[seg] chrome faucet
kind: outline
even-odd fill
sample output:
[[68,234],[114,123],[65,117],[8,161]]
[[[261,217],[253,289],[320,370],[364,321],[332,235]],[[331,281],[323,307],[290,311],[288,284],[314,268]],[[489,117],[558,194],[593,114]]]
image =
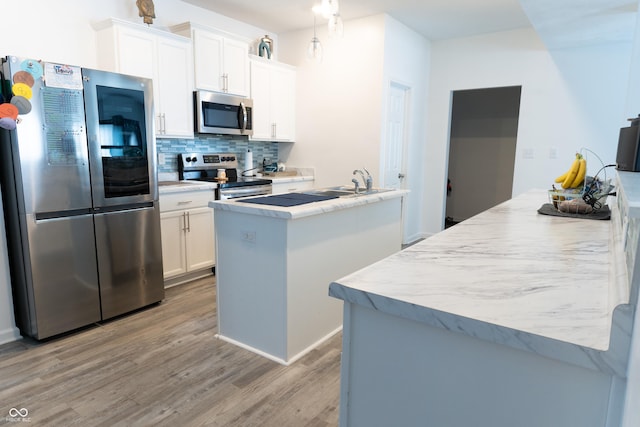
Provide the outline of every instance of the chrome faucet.
[[[362,180],[367,192],[371,192],[373,185],[373,179],[371,175],[367,169],[363,168],[362,170],[357,170],[357,169],[353,171],[353,175],[360,174]],[[359,184],[356,178],[355,178],[351,180],[353,181],[355,185],[355,192],[358,193]],[[367,176],[365,177],[365,171]]]

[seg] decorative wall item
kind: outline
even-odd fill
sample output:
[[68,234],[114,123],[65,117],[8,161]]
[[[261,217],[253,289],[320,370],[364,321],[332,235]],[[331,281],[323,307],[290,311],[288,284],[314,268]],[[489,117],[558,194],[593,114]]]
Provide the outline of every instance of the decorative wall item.
[[264,36],[264,37],[260,39],[260,42],[258,48],[258,55],[261,57],[266,57],[270,60],[273,53],[273,40],[267,35]]
[[137,0],[136,2],[139,12],[139,16],[143,18],[143,22],[149,25],[153,24],[153,19],[156,18],[154,5],[152,0]]

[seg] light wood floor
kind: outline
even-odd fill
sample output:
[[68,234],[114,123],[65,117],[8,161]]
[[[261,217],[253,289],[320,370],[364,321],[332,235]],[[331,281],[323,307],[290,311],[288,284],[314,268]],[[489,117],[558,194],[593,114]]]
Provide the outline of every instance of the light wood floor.
[[[341,334],[337,335],[292,365],[286,367],[213,337],[217,330],[214,279],[209,278],[167,289],[166,298],[160,305],[44,343],[24,340],[0,346],[0,425],[63,426],[278,426],[336,426],[338,422],[339,382]],[[11,408],[27,408],[31,423],[25,424],[7,418]]]

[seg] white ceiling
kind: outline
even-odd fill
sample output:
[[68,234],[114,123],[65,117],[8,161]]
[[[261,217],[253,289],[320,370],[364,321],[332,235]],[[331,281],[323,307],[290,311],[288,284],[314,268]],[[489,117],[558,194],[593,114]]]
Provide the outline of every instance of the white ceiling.
[[[431,40],[437,40],[513,29],[530,26],[530,22],[522,9],[518,0],[340,0],[340,12],[344,21],[382,13],[386,13]],[[321,0],[182,0],[185,2],[208,9],[220,14],[256,26],[276,34],[312,27],[313,21],[312,6]]]
[[[382,13],[387,14],[431,40],[440,40],[509,30],[533,26],[548,48],[632,40],[638,7],[638,0],[339,0],[341,14],[344,21]],[[266,30],[275,34],[309,28],[313,25],[312,6],[321,0],[181,0]],[[324,23],[320,17],[318,25]]]

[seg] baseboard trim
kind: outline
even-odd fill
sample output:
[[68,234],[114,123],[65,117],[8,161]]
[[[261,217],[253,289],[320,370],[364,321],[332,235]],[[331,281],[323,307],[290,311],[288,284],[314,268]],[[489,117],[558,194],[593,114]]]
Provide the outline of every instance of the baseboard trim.
[[0,331],[0,345],[11,342],[16,341],[22,338],[18,329],[13,327]]

